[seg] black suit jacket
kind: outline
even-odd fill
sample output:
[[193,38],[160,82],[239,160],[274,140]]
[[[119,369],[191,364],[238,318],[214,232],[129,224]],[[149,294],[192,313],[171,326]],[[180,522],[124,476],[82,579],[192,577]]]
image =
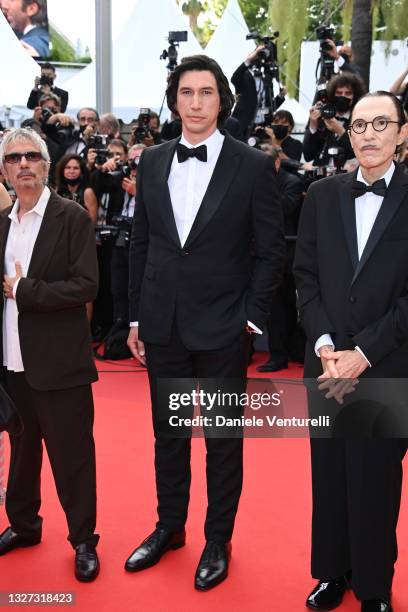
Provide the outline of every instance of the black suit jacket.
[[[130,248],[130,321],[139,321],[140,337],[146,342],[165,345],[169,342],[174,317],[176,312],[180,334],[186,347],[191,350],[209,350],[228,346],[245,327],[247,319],[262,329],[267,318],[271,295],[281,280],[284,255],[284,243],[282,227],[282,213],[273,161],[263,153],[253,149],[226,134],[223,146],[207,190],[185,245],[181,246],[175,222],[167,180],[178,140],[145,149],[138,167],[137,196]],[[252,244],[255,256],[254,267],[251,255]]]
[[[16,300],[19,313],[18,322],[20,345],[27,382],[36,390],[57,390],[86,384],[98,380],[92,352],[89,324],[86,315],[85,303],[96,298],[98,273],[93,225],[86,211],[79,205],[58,195],[52,191],[33,251],[27,277],[20,279],[16,294]],[[11,209],[7,208],[0,213],[0,273],[2,279],[4,274],[4,255],[10,223],[8,216]],[[3,313],[3,293],[0,297],[0,312]],[[2,355],[2,334],[0,334],[0,355]]]
[[360,260],[358,260],[355,207],[351,194],[351,185],[356,176],[356,172],[324,179],[311,185],[302,209],[299,228],[294,268],[297,285],[301,318],[308,340],[305,363],[305,377],[314,377],[321,374],[321,364],[314,352],[315,341],[324,333],[331,333],[337,350],[352,349],[358,345],[372,365],[363,374],[369,377],[408,377],[408,176],[397,166]]
[[[39,100],[43,94],[41,90],[36,88],[33,88],[30,93],[27,103],[27,108],[31,109],[35,109],[39,104]],[[59,88],[55,86],[51,90],[51,92],[59,97],[61,101],[61,112],[64,113],[67,107],[69,95],[68,91]]]

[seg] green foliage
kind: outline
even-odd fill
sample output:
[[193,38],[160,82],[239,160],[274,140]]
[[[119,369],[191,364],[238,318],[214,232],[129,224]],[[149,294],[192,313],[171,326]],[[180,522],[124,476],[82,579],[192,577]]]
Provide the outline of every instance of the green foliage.
[[49,26],[50,39],[52,47],[50,58],[49,57],[50,61],[69,62],[74,62],[78,60],[76,60],[75,51],[71,44],[67,40],[66,38],[59,33],[50,25]]

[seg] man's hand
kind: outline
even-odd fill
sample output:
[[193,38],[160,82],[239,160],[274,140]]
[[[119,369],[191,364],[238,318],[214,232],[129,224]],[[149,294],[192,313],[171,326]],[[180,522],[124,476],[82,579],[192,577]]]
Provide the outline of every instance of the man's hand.
[[134,196],[136,195],[136,180],[125,177],[122,182],[122,189],[126,191],[129,195]]
[[138,359],[141,364],[146,365],[145,351],[145,347],[143,342],[138,338],[138,331],[139,331],[138,327],[131,327],[130,330],[127,342],[127,344],[133,356]]
[[113,172],[117,171],[117,167],[116,162],[114,158],[112,158],[108,160],[100,167],[98,169],[105,173],[108,172]]
[[276,146],[280,146],[282,141],[277,139],[277,138],[272,128],[267,126],[264,128],[266,133],[270,139],[272,143],[272,145]]
[[320,108],[323,104],[321,102],[317,102],[316,105],[312,106],[309,112],[310,117],[310,121],[309,123],[310,127],[314,130],[317,130],[318,126],[318,121],[321,116],[321,113]]
[[38,107],[35,107],[33,115],[33,119],[37,121],[41,122],[41,114],[42,110],[41,106],[36,106]]
[[252,52],[248,55],[245,61],[247,63],[251,63],[255,61],[260,50],[265,48],[265,45],[260,45]]
[[68,115],[61,113],[55,113],[47,120],[46,124],[49,125],[53,125],[59,122],[61,126],[66,127],[72,123],[71,119]]
[[13,292],[13,288],[16,282],[23,276],[22,269],[20,262],[16,262],[15,265],[16,276],[12,277],[8,276],[9,275],[4,275],[3,288],[4,297],[8,299],[15,299]]
[[95,133],[95,129],[94,126],[90,125],[87,125],[82,135],[84,140],[87,142],[88,139]]
[[87,155],[87,161],[88,169],[92,169],[95,164],[95,162],[97,155],[97,151],[94,149],[92,148],[88,150]]
[[342,123],[335,118],[334,117],[330,119],[323,119],[324,122],[327,128],[327,129],[341,137],[345,132],[345,130]]
[[319,380],[329,380],[333,378],[335,379],[339,377],[339,374],[337,369],[336,360],[332,355],[334,354],[332,345],[326,345],[319,348],[319,353],[321,360],[322,365],[323,373],[319,378]]
[[327,400],[328,399],[334,398],[339,404],[343,404],[343,400],[344,396],[351,393],[355,391],[355,388],[359,382],[358,379],[330,379],[326,380],[318,386],[318,389],[322,391],[328,391],[325,396]]
[[337,378],[348,379],[356,379],[369,367],[369,363],[367,361],[359,351],[355,350],[335,351],[329,349],[326,353],[326,359],[335,361],[335,366],[338,374]]

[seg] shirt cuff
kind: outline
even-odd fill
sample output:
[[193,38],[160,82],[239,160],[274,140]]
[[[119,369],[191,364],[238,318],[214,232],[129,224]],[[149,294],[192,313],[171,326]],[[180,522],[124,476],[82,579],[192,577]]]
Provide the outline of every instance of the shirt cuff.
[[331,346],[334,351],[334,344],[332,338],[330,334],[323,334],[323,335],[319,337],[315,344],[314,350],[315,349],[316,356],[320,358],[320,356],[319,351],[322,346],[327,346],[327,345]]
[[340,55],[339,58],[336,59],[335,62],[336,63],[338,68],[340,69],[346,62],[344,58]]
[[248,320],[247,322],[248,326],[250,326],[255,332],[256,333],[261,335],[264,333],[258,327]]
[[317,131],[317,129],[313,128],[309,125],[309,129],[308,127],[310,133],[313,134],[315,134]]
[[369,366],[369,367],[373,367],[372,366],[370,362],[367,358],[366,356],[359,346],[356,346],[355,349],[357,351],[362,355],[367,362]]
[[247,60],[245,60],[244,63],[248,68],[251,64],[251,62]]
[[20,279],[20,278],[18,279],[17,280],[13,286],[13,295],[14,299],[16,299],[16,295],[17,289]]
[[137,327],[139,326],[139,322],[137,321],[133,321],[129,323],[129,326],[132,327]]

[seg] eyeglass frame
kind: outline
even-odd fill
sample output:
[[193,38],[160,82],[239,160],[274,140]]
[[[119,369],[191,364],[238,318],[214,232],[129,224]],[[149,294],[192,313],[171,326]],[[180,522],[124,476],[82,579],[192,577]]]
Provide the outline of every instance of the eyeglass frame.
[[[27,151],[21,153],[17,152],[5,154],[3,159],[5,163],[13,165],[21,164],[22,158],[25,158],[26,162],[33,163],[37,163],[42,160],[46,161],[40,151]],[[27,158],[27,155],[30,155],[34,153],[41,156],[39,159],[31,159]],[[11,156],[17,156],[16,161],[11,161],[7,158]]]
[[[356,134],[360,135],[366,132],[368,124],[372,124],[374,131],[378,132],[382,132],[386,130],[386,129],[390,123],[395,123],[401,126],[404,125],[399,121],[385,119],[387,118],[381,115],[376,117],[371,121],[367,121],[363,119],[355,119],[353,122],[347,129],[350,133],[352,131]],[[364,121],[365,125],[364,131],[358,132],[353,128],[353,126],[356,121]],[[385,127],[381,130],[379,130],[374,127],[374,122],[378,119],[384,119],[386,123]]]

